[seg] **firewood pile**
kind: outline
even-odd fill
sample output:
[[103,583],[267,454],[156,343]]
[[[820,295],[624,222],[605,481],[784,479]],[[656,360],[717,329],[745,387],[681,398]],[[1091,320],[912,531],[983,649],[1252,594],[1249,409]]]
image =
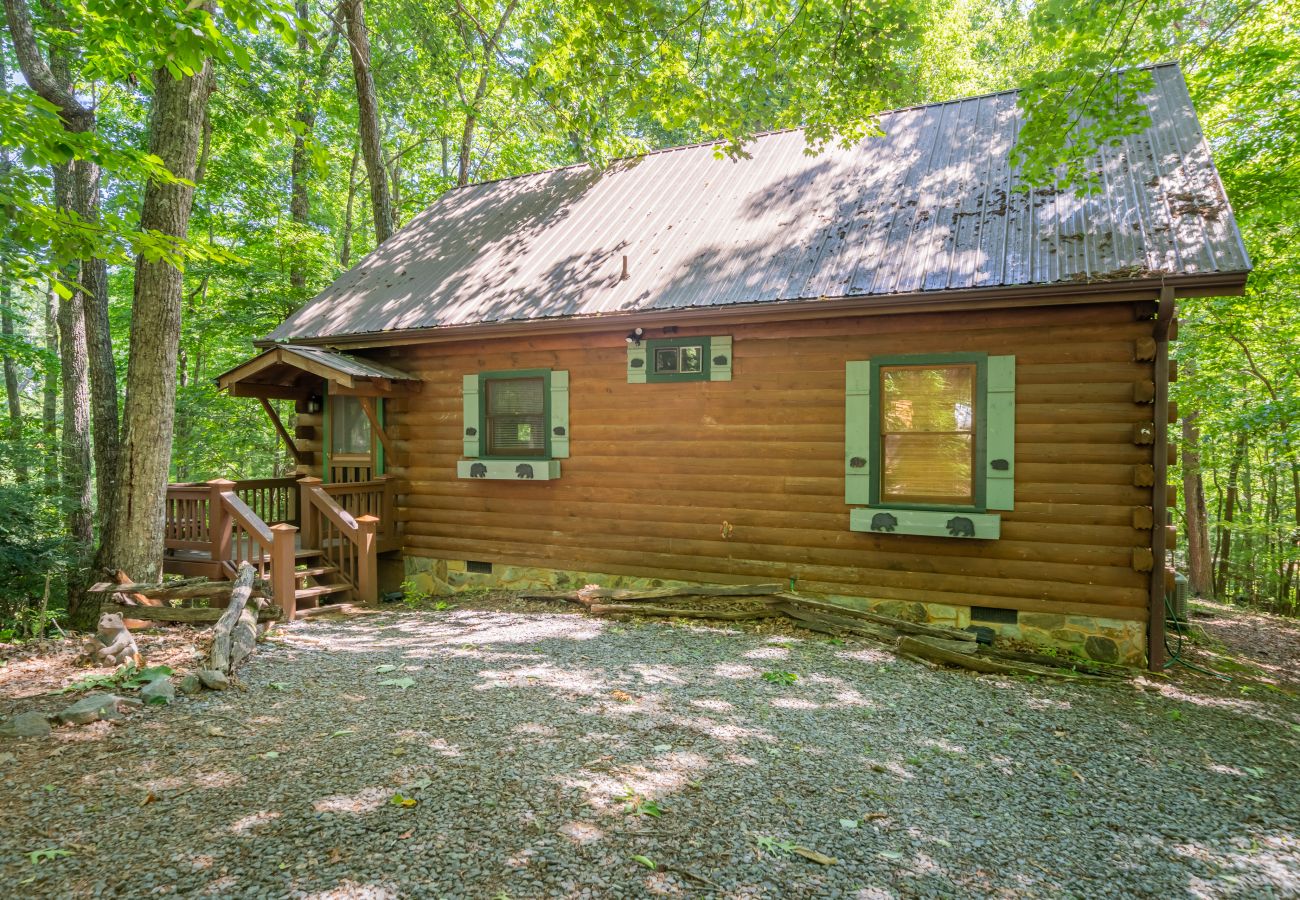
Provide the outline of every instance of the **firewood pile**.
[[[864,638],[890,647],[902,657],[930,665],[955,666],[982,673],[1076,679],[1114,679],[1128,677],[1132,673],[1119,666],[998,648],[979,642],[975,633],[945,626],[913,622],[875,612],[854,609],[783,589],[779,584],[726,586],[690,586],[644,590],[603,588],[592,584],[576,591],[524,593],[518,599],[577,603],[593,616],[640,616],[735,621],[785,617],[799,627],[832,636]],[[691,602],[691,607],[664,605],[664,601]],[[734,607],[738,601],[751,601],[744,609],[710,607]]]

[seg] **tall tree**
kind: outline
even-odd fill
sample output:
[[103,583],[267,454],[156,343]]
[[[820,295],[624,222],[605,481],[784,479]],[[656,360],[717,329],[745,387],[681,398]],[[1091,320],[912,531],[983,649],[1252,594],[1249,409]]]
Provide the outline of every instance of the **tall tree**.
[[[331,62],[336,51],[342,28],[337,9],[331,16],[331,23],[324,47],[317,58],[311,58],[310,10],[307,0],[296,0],[298,64],[301,68],[297,88],[298,97],[294,118],[294,138],[291,156],[291,186],[290,209],[292,221],[304,230],[310,226],[310,210],[309,175],[310,169],[309,144],[313,137],[322,94],[325,88]],[[300,291],[307,285],[307,272],[300,253],[295,253],[290,265],[290,286]]]
[[[9,250],[7,239],[0,235],[0,344],[4,345],[2,363],[8,421],[8,434],[14,461],[15,475],[18,481],[25,482],[28,477],[26,455],[21,445],[23,433],[23,424],[17,362],[10,350],[16,335],[13,307],[14,298],[8,262]],[[8,148],[0,151],[0,184],[7,182],[10,175],[12,165]],[[4,48],[0,44],[0,85],[7,84],[6,58]]]
[[457,173],[457,186],[468,185],[470,164],[476,129],[493,70],[496,64],[496,56],[503,33],[520,0],[508,0],[495,23],[481,21],[461,0],[457,0],[458,23],[462,38],[471,57],[481,55],[481,60],[474,61],[480,68],[472,96],[465,93],[464,74],[468,66],[458,67],[456,74],[457,90],[465,111]]
[[[176,372],[180,336],[183,272],[166,260],[150,260],[142,254],[136,260],[130,336],[130,348],[116,516],[104,533],[100,561],[107,568],[124,570],[138,580],[154,580],[160,573],[163,551],[164,506],[171,455],[176,401]],[[175,77],[164,63],[154,74],[154,89],[149,124],[149,149],[180,181],[150,182],[145,189],[140,228],[182,240],[187,235],[205,110],[213,87],[212,60],[204,57],[193,73]]]
[[382,146],[382,131],[378,101],[371,66],[371,54],[364,0],[342,0],[340,8],[345,18],[356,91],[360,143],[370,187],[372,213],[376,235],[376,245],[384,243],[394,231],[394,216]]
[[[106,264],[101,256],[87,254],[64,265],[66,286],[81,295],[70,300],[78,313],[76,323],[65,316],[60,318],[61,327],[77,329],[71,348],[86,346],[86,356],[81,360],[77,378],[89,378],[87,409],[93,410],[94,448],[98,505],[103,518],[111,515],[119,437],[118,432],[117,384],[108,315],[108,286]],[[26,0],[4,0],[6,16],[17,59],[26,81],[37,94],[57,108],[67,130],[73,134],[91,133],[96,128],[96,111],[77,97],[72,69],[73,53],[57,42],[51,43],[48,63],[41,52]],[[73,212],[82,221],[93,228],[100,218],[100,167],[93,159],[83,156],[66,162],[68,189],[56,193],[57,206]],[[60,5],[48,6],[53,28],[64,33],[69,29]]]
[[1186,528],[1189,591],[1195,596],[1208,598],[1213,596],[1214,588],[1204,484],[1201,468],[1201,451],[1197,412],[1193,410],[1185,414],[1182,421],[1181,467]]

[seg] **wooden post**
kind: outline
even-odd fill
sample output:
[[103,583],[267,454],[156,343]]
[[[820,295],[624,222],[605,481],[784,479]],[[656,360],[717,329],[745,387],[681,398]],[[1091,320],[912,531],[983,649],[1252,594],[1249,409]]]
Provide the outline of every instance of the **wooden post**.
[[[222,493],[232,491],[235,487],[235,482],[225,479],[215,479],[208,482],[210,492],[208,508],[209,518],[208,528],[211,545],[211,558],[221,564],[231,560],[231,550],[232,530],[230,517],[222,501]],[[222,564],[219,568],[225,578],[225,568]]]
[[358,545],[357,592],[362,603],[368,605],[378,604],[377,561],[377,548],[376,531],[380,521],[377,516],[363,515],[356,518],[358,529]]
[[310,476],[298,479],[299,505],[299,523],[302,534],[302,548],[307,549],[318,549],[319,537],[316,532],[316,525],[315,518],[311,513],[311,489],[322,484],[321,479]]
[[296,559],[295,536],[299,529],[286,523],[269,526],[273,536],[270,569],[272,595],[282,611],[284,621],[289,622],[294,620],[296,608]]
[[393,539],[396,535],[395,506],[395,488],[392,478],[385,474],[378,477],[383,483],[383,489],[381,503],[381,509],[379,515],[385,539]]

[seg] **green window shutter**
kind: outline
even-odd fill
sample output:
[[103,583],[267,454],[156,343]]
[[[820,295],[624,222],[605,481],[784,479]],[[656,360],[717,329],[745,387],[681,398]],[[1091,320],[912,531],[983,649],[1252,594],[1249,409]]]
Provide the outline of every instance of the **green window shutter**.
[[482,424],[480,420],[480,376],[476,374],[468,374],[463,377],[463,456],[477,459],[480,455],[480,445]]
[[[376,476],[384,474],[386,465],[385,449],[383,444],[376,435],[371,437],[375,445],[376,463],[375,472]],[[383,397],[375,399],[375,406],[376,416],[381,428],[386,428],[385,413],[385,402]]]
[[332,426],[331,411],[332,403],[329,391],[329,379],[325,379],[322,397],[322,430],[323,434],[322,447],[322,470],[321,477],[323,482],[327,483],[331,482],[331,465],[330,460],[332,441]]
[[551,430],[550,438],[551,458],[566,458],[570,457],[569,440],[569,374],[567,370],[552,370],[550,377],[550,411],[549,426]]
[[870,464],[872,408],[871,387],[871,365],[869,360],[846,362],[845,470],[845,503],[852,505],[864,505],[871,503],[871,477]]
[[1009,510],[1014,508],[1015,444],[1015,356],[988,356],[987,367],[986,423],[986,472],[985,506],[989,509]]
[[646,383],[647,368],[648,364],[646,343],[643,341],[639,343],[627,343],[627,383]]
[[715,381],[732,381],[732,336],[711,336],[706,350],[710,358],[709,366],[710,380]]

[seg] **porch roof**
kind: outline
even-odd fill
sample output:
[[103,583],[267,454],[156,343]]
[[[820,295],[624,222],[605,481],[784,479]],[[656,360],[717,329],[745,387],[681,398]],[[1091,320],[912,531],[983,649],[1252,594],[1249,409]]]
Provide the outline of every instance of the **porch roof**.
[[369,360],[317,347],[283,344],[269,349],[250,360],[218,376],[216,380],[219,389],[228,391],[234,396],[244,396],[268,399],[288,399],[308,397],[320,391],[314,382],[322,378],[330,382],[331,392],[360,395],[381,396],[417,389],[420,383],[419,379],[389,366]]

